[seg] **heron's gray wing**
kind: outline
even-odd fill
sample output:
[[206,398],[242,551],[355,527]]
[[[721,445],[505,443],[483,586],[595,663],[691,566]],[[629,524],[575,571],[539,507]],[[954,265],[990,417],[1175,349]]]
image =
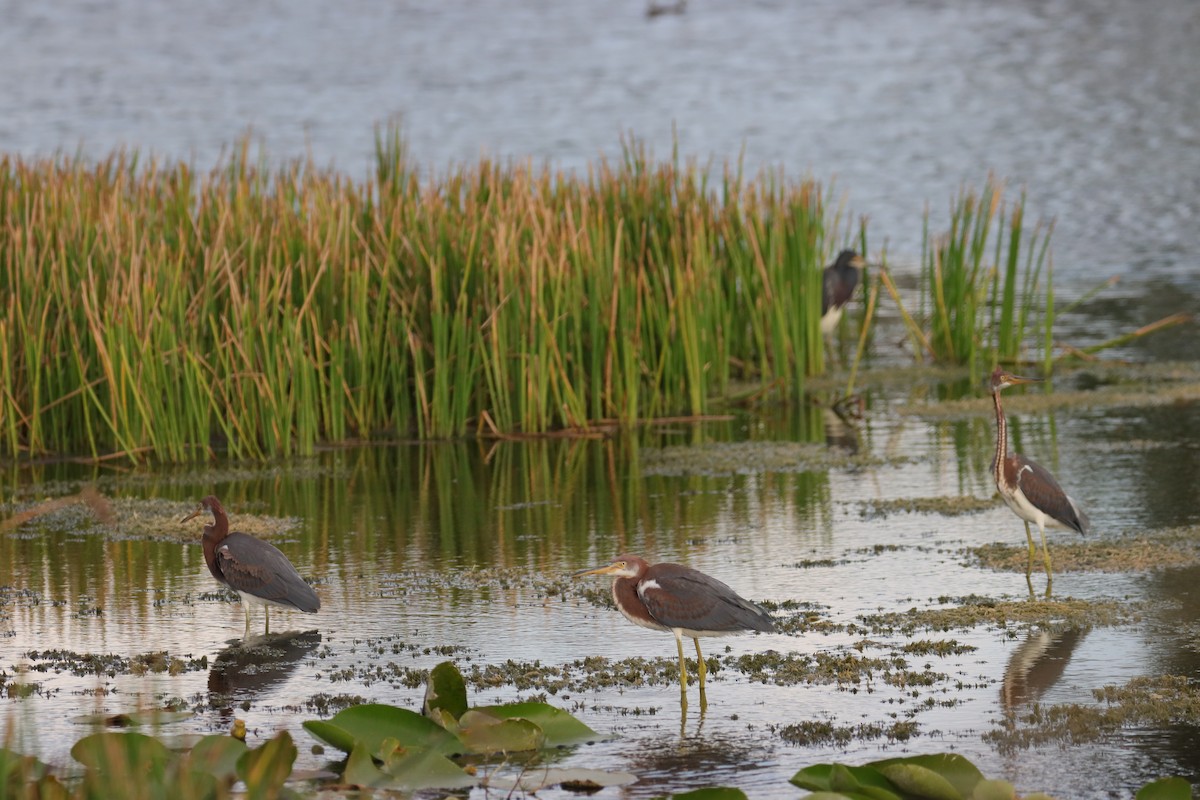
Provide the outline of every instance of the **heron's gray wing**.
[[651,615],[665,626],[684,628],[696,631],[731,632],[743,630],[772,631],[774,624],[766,611],[738,595],[726,584],[694,569],[673,564],[658,564],[649,570],[639,583],[638,592]]
[[1069,495],[1065,492],[1051,473],[1039,464],[1028,458],[1019,454],[1008,457],[1006,465],[1010,480],[1017,485],[1031,504],[1064,526],[1085,534],[1090,531],[1090,523],[1086,515]]
[[227,584],[234,589],[274,603],[290,606],[306,612],[316,612],[320,606],[319,598],[310,586],[304,581],[284,554],[272,545],[247,534],[234,532],[221,541],[216,552],[217,563]]

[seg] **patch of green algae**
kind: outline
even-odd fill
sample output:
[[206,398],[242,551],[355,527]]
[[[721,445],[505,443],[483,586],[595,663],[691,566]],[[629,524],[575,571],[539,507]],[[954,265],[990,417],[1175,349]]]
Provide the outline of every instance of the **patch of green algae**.
[[886,612],[859,616],[863,630],[850,629],[850,633],[870,633],[876,635],[913,635],[920,631],[944,632],[956,630],[969,630],[980,625],[1011,631],[1033,628],[1048,630],[1128,624],[1139,619],[1138,611],[1129,605],[1115,600],[1043,599],[1013,600],[987,598],[973,595],[963,598],[941,598],[945,606],[925,609],[913,608],[900,612]]

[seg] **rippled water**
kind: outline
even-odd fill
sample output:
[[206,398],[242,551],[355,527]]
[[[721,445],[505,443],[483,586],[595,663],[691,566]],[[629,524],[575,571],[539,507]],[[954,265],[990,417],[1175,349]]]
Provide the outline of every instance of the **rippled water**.
[[[4,702],[4,717],[18,728],[17,744],[66,765],[70,744],[88,729],[68,721],[82,712],[118,713],[179,698],[200,713],[169,732],[226,730],[234,716],[245,719],[255,741],[285,727],[299,739],[302,766],[322,766],[299,722],[319,715],[304,702],[321,693],[419,707],[423,691],[405,676],[450,657],[466,672],[517,662],[524,672],[569,666],[582,656],[671,658],[672,638],[635,627],[576,592],[543,587],[624,550],[686,563],[717,575],[753,600],[815,602],[818,619],[845,624],[879,612],[934,607],[969,594],[1018,599],[1027,595],[1024,576],[974,567],[965,548],[996,541],[1020,543],[1022,527],[1003,506],[972,516],[873,512],[871,502],[959,494],[989,497],[992,424],[986,407],[950,421],[887,413],[892,397],[876,395],[873,412],[851,440],[868,462],[799,472],[773,460],[788,443],[826,441],[825,421],[816,412],[657,430],[634,440],[445,445],[337,451],[272,468],[100,476],[97,486],[108,496],[175,500],[183,511],[201,494],[216,491],[232,514],[296,517],[294,533],[276,541],[304,574],[316,578],[323,605],[319,615],[273,614],[273,630],[313,631],[281,640],[268,660],[238,652],[242,609],[215,594],[194,534],[190,543],[109,540],[45,522],[0,535],[0,586],[9,587],[0,614],[0,670],[55,663],[45,650],[128,656],[164,650],[185,662],[207,657],[207,666],[170,674],[75,676],[69,670],[29,672],[38,694]],[[1042,748],[1007,757],[979,738],[1010,708],[1093,700],[1091,690],[1142,675],[1197,673],[1193,567],[1147,573],[1060,572],[1055,596],[1151,603],[1142,623],[1055,634],[975,628],[914,635],[978,648],[956,656],[912,656],[910,668],[945,674],[930,685],[900,689],[879,678],[863,684],[782,686],[750,682],[728,665],[711,677],[708,713],[681,714],[676,686],[562,691],[548,698],[613,739],[567,753],[561,764],[634,772],[640,782],[605,796],[643,797],[717,782],[741,786],[755,797],[789,796],[788,776],[816,760],[863,761],[891,754],[955,750],[1024,790],[1049,789],[1065,797],[1122,796],[1151,778],[1171,773],[1200,778],[1192,727],[1126,731],[1101,744]],[[1100,412],[1013,415],[1015,443],[1051,466],[1091,513],[1098,536],[1115,539],[1200,521],[1193,488],[1200,479],[1200,409],[1193,405]],[[862,634],[745,635],[707,642],[708,655],[856,653]],[[914,720],[919,735],[903,744],[857,738],[843,746],[795,747],[779,735],[785,726],[824,718],[841,727]],[[698,467],[729,441],[759,442],[733,474],[676,474],[661,449],[683,444]],[[29,479],[47,480],[31,496],[74,488],[66,467],[7,475],[12,494],[29,496]],[[473,689],[477,704],[534,696],[541,688]],[[864,650],[909,641],[898,634]]]
[[208,168],[242,132],[251,128],[275,161],[308,155],[365,176],[375,123],[401,118],[416,161],[432,172],[486,153],[579,170],[599,156],[619,154],[619,134],[631,132],[665,158],[677,133],[681,153],[719,162],[744,154],[748,169],[770,164],[838,183],[854,213],[869,215],[875,246],[889,241],[894,256],[912,257],[919,247],[922,209],[929,203],[940,220],[951,196],[964,182],[978,187],[989,170],[1026,189],[1033,213],[1058,220],[1054,239],[1058,276],[1089,286],[1098,276],[1155,277],[1195,288],[1200,264],[1200,95],[1193,84],[1200,65],[1200,6],[1189,0],[1164,0],[1151,6],[1132,0],[981,3],[762,0],[745,4],[692,0],[685,14],[646,19],[644,0],[599,3],[517,2],[263,3],[205,0],[179,5],[130,0],[80,0],[43,4],[0,2],[0,75],[0,151],[30,155],[134,147]]

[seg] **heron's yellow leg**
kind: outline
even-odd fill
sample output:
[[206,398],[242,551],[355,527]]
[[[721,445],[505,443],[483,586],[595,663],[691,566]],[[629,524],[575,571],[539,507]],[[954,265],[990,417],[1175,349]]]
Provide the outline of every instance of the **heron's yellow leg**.
[[706,678],[706,667],[704,658],[702,654],[698,638],[694,638],[698,661],[698,670],[701,710],[704,711],[707,705],[705,680]]
[[681,693],[681,702],[685,707],[687,703],[686,697],[687,675],[682,643],[682,633],[679,629],[675,629],[674,632],[677,643],[677,649],[679,662]]
[[1031,574],[1036,549],[1028,521],[1025,521],[1025,527],[1028,544],[1028,560],[1026,573],[1027,577]]
[[1039,525],[1039,530],[1042,546],[1044,558],[1044,564],[1046,573],[1049,579],[1052,572],[1052,565],[1047,543],[1045,537],[1043,525]]
[[264,616],[265,622],[264,635],[269,635],[269,606],[264,606]]
[[245,618],[245,624],[243,638],[244,640],[248,638],[250,634],[251,618],[251,613],[249,604],[243,601],[243,606]]

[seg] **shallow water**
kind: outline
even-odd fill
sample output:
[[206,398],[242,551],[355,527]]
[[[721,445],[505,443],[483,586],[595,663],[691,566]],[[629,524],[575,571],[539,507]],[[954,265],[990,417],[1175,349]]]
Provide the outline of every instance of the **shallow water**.
[[1136,281],[1148,276],[1196,289],[1200,273],[1200,148],[1197,143],[1200,8],[1189,0],[1062,0],[997,3],[759,0],[750,4],[691,0],[685,14],[646,19],[647,0],[570,4],[539,0],[503,3],[404,0],[384,5],[356,0],[333,7],[315,0],[250,4],[213,0],[178,5],[129,0],[78,0],[41,4],[0,1],[0,73],[8,78],[0,100],[0,152],[39,156],[79,150],[94,157],[129,147],[208,170],[247,128],[263,141],[273,163],[310,156],[359,178],[369,173],[374,123],[401,118],[415,163],[428,173],[487,154],[582,171],[600,155],[620,156],[619,135],[629,131],[666,159],[676,136],[682,154],[719,163],[743,156],[748,172],[778,164],[794,177],[809,173],[848,194],[851,212],[870,216],[873,247],[887,243],[893,259],[919,253],[922,211],[929,204],[941,225],[952,194],[964,184],[978,186],[990,170],[1028,192],[1030,216],[1055,220],[1055,268],[1061,279],[1088,285],[1114,273]]
[[[274,613],[273,631],[312,631],[274,639],[267,655],[241,652],[242,608],[214,592],[191,522],[191,542],[106,539],[44,519],[0,536],[0,669],[39,686],[33,696],[2,701],[18,747],[68,765],[70,744],[90,729],[69,720],[82,713],[131,711],[177,698],[199,714],[162,733],[222,731],[242,717],[256,742],[285,727],[297,738],[303,768],[326,764],[299,722],[322,715],[310,699],[323,693],[419,708],[424,689],[412,674],[451,657],[465,673],[517,662],[517,675],[560,668],[582,681],[581,657],[672,659],[671,637],[634,627],[564,580],[572,572],[628,550],[705,569],[756,601],[814,603],[817,620],[843,626],[882,612],[953,606],[965,595],[1020,600],[1028,595],[1024,575],[981,569],[965,551],[988,542],[1022,543],[1022,526],[1002,505],[975,515],[878,513],[873,502],[929,496],[990,496],[992,425],[986,403],[951,421],[887,412],[897,398],[877,389],[856,437],[861,460],[845,462],[843,444],[832,445],[827,466],[799,472],[777,461],[782,447],[808,441],[822,455],[826,434],[819,412],[736,417],[733,421],[647,430],[638,440],[433,445],[335,451],[261,471],[243,468],[100,475],[95,484],[105,496],[177,502],[180,517],[200,495],[216,491],[231,513],[296,518],[290,534],[272,539],[319,588],[320,614]],[[701,714],[693,686],[690,713],[681,714],[677,687],[665,682],[615,689],[564,688],[547,697],[611,739],[564,754],[561,765],[630,771],[641,780],[599,796],[647,797],[700,785],[736,784],[755,797],[790,796],[787,778],[803,766],[830,758],[854,763],[888,755],[956,750],[1025,791],[1045,789],[1064,797],[1124,796],[1151,778],[1178,773],[1200,782],[1194,726],[1126,730],[1099,744],[1042,747],[1013,756],[980,739],[1006,712],[1029,704],[1093,703],[1092,690],[1143,675],[1196,675],[1200,662],[1194,595],[1197,567],[1150,572],[1059,572],[1054,596],[1116,601],[1143,614],[1138,622],[1069,632],[981,625],[943,631],[776,634],[705,640],[705,653],[724,661],[710,679],[709,708]],[[1196,404],[1049,414],[1025,412],[1012,400],[1018,446],[1052,467],[1092,515],[1098,537],[1116,540],[1200,521],[1194,490],[1200,468],[1200,408]],[[927,683],[898,687],[886,668],[866,682],[753,683],[731,661],[744,654],[854,655],[887,658],[913,639],[957,642],[959,655],[908,655],[906,669]],[[846,743],[797,746],[784,735],[786,727],[816,719],[845,727],[915,722],[917,736],[904,742],[858,736]],[[76,675],[53,651],[128,657],[165,650],[180,661],[178,673]],[[75,489],[83,468],[60,466],[8,474],[9,495],[31,499]],[[477,704],[534,696],[554,683],[550,673],[519,690],[511,683],[468,690]],[[680,473],[663,449],[678,446],[685,464],[704,465],[710,474]],[[1052,550],[1076,535],[1050,533]]]

